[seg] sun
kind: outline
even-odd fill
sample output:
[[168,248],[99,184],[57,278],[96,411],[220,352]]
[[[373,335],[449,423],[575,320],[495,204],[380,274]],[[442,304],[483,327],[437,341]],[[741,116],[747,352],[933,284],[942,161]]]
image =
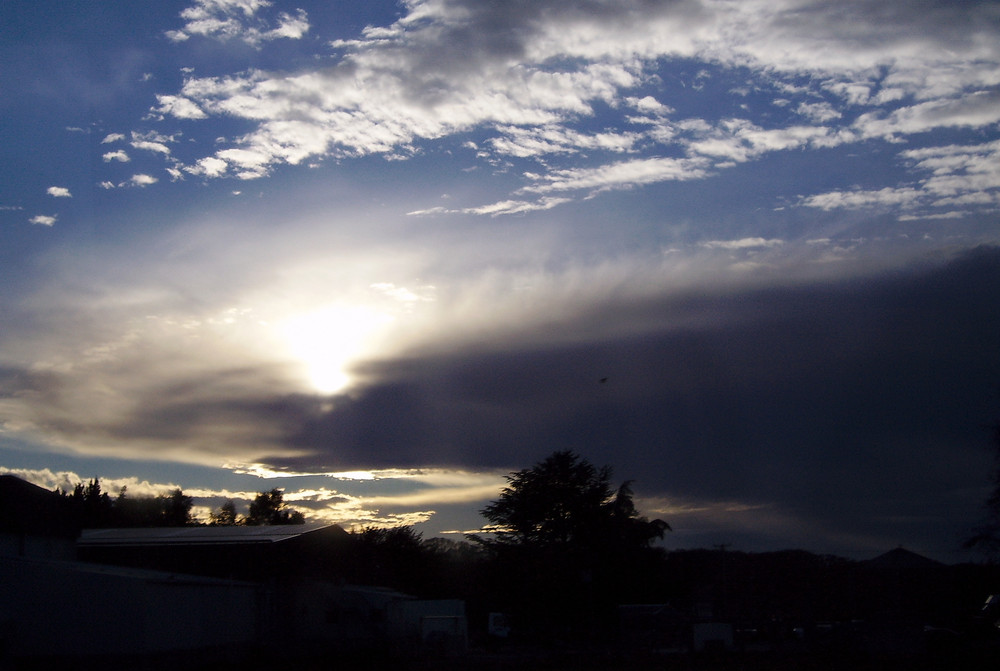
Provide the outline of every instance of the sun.
[[325,394],[337,393],[349,387],[353,380],[349,372],[351,364],[367,354],[372,354],[388,327],[394,320],[393,316],[366,306],[334,304],[313,311],[293,316],[284,321],[281,329],[290,353],[303,364],[309,383],[317,392]]

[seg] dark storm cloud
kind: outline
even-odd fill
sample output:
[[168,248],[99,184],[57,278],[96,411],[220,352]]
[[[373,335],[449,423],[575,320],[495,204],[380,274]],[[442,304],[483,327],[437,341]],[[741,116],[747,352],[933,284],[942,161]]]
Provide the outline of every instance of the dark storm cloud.
[[513,469],[528,466],[555,449],[573,449],[596,462],[613,465],[619,478],[635,478],[641,493],[775,506],[800,518],[872,529],[906,523],[928,525],[981,498],[989,457],[986,424],[994,415],[1000,376],[1000,249],[980,248],[949,262],[837,283],[674,298],[613,307],[604,317],[659,323],[661,327],[614,340],[566,346],[494,349],[383,363],[376,372],[381,381],[304,424],[290,443],[317,452],[306,459],[275,459],[274,465],[295,469],[430,466]]

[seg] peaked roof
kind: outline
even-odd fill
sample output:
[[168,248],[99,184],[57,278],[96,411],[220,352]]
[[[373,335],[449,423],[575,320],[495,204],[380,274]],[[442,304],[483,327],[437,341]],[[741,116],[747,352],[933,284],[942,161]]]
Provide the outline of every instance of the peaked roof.
[[878,568],[906,569],[915,568],[931,568],[942,566],[941,563],[908,550],[902,547],[898,547],[868,561],[865,564]]
[[83,547],[186,545],[236,545],[277,543],[328,529],[333,534],[347,534],[339,526],[322,523],[309,523],[298,525],[222,526],[89,529],[83,530],[77,544]]
[[43,536],[52,536],[74,538],[80,529],[70,509],[69,502],[57,493],[45,489],[12,475],[0,475],[0,533],[12,533]]

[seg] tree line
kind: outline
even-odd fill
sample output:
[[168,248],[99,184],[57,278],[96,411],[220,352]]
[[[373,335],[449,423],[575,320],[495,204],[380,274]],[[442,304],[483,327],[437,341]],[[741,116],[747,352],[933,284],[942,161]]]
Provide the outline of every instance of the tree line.
[[[67,503],[70,512],[82,528],[163,527],[193,526],[203,524],[192,516],[193,498],[177,488],[166,494],[131,496],[123,485],[114,498],[104,490],[98,477],[86,483],[77,483],[71,492],[55,489]],[[226,526],[249,525],[303,524],[305,520],[303,513],[288,506],[280,489],[275,488],[267,492],[258,493],[250,505],[246,515],[238,515],[233,499],[227,499],[218,510],[210,513],[209,525]]]
[[[611,467],[597,467],[570,451],[559,451],[529,468],[511,473],[497,499],[480,511],[487,523],[482,532],[459,541],[440,538],[425,539],[411,527],[382,528],[370,526],[348,532],[343,549],[333,549],[320,561],[324,572],[348,583],[383,585],[420,597],[465,599],[473,617],[477,609],[503,610],[521,629],[553,635],[561,631],[586,632],[601,628],[614,616],[616,604],[646,599],[664,573],[665,550],[655,544],[670,528],[666,521],[646,519],[636,509],[629,481],[613,486]],[[131,496],[123,486],[116,497],[109,496],[96,478],[62,495],[71,501],[85,527],[175,526],[202,524],[191,518],[192,498],[179,489],[156,496]],[[218,526],[303,523],[303,514],[287,505],[279,488],[259,493],[242,516],[231,498],[211,512],[207,524]]]
[[[527,469],[511,472],[499,496],[480,511],[486,523],[481,531],[459,540],[424,537],[412,527],[362,527],[342,535],[337,541],[287,567],[292,574],[353,584],[386,586],[420,598],[457,598],[465,601],[470,622],[485,622],[489,612],[503,612],[517,633],[537,641],[590,640],[615,629],[619,604],[669,603],[687,613],[707,602],[720,613],[749,621],[765,620],[777,613],[802,620],[877,615],[888,601],[922,616],[955,617],[976,607],[985,578],[976,567],[906,572],[801,552],[754,554],[707,550],[668,552],[658,543],[671,528],[665,521],[643,517],[635,507],[630,481],[614,486],[610,466],[598,467],[570,451],[558,451]],[[62,495],[75,503],[89,526],[165,526],[191,523],[191,499],[179,489],[154,497],[131,497],[123,487],[116,498],[107,495],[96,478]],[[300,524],[304,517],[285,503],[280,489],[259,493],[243,516],[230,498],[210,514],[208,525]],[[995,538],[996,525],[987,530]]]

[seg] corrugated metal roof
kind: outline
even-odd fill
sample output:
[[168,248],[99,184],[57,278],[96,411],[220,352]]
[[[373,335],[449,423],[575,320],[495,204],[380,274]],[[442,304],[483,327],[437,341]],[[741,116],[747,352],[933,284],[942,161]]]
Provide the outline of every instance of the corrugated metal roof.
[[84,547],[115,546],[195,545],[267,544],[280,542],[325,529],[339,527],[323,523],[310,523],[299,525],[221,526],[138,528],[84,529],[78,541],[78,545]]
[[145,580],[149,582],[162,582],[179,585],[208,585],[232,587],[258,587],[258,583],[226,578],[219,578],[138,568],[116,566],[76,561],[64,561],[15,557],[0,557],[0,577],[8,573],[15,575],[28,565],[46,568],[54,573],[104,575]]

